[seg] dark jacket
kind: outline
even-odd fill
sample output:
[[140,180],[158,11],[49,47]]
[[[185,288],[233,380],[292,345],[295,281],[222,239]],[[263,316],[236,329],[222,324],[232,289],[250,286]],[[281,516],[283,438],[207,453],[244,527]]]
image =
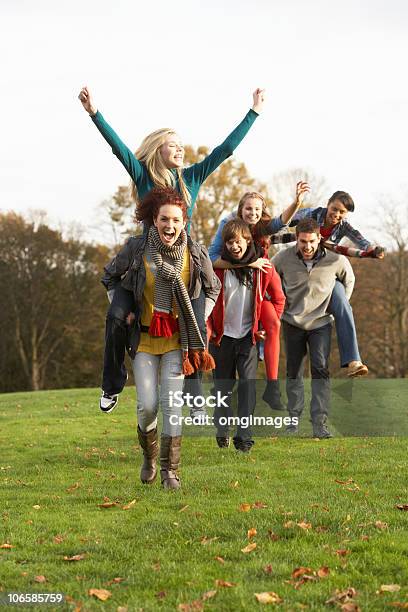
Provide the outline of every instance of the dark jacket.
[[[113,290],[120,281],[123,288],[133,292],[136,303],[141,305],[146,278],[146,273],[143,258],[146,249],[147,237],[143,235],[129,238],[125,245],[104,269],[104,274],[101,281],[108,291]],[[188,235],[187,244],[190,255],[190,277],[188,289],[190,299],[198,298],[202,288],[206,297],[216,302],[221,286],[220,282],[215,274],[206,248],[193,241]]]

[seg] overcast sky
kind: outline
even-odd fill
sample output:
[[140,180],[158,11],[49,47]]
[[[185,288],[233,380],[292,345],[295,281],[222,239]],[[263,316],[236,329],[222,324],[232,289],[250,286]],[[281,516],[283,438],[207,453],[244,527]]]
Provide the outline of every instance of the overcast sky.
[[330,193],[339,188],[350,192],[358,206],[350,221],[368,235],[379,214],[374,212],[380,192],[397,196],[407,187],[408,133],[407,123],[408,3],[404,0],[204,0],[145,1],[133,0],[0,0],[1,113],[0,166],[0,210],[46,209],[53,220],[76,221],[91,229],[94,224],[96,206],[127,181],[128,177],[83,110],[77,96],[82,84],[88,84],[103,115],[133,150],[147,133],[162,126],[173,126],[187,144],[217,146],[251,106],[253,89],[259,86],[268,90],[265,111],[234,155],[258,178],[269,183],[275,174],[294,167],[305,167],[327,180]]

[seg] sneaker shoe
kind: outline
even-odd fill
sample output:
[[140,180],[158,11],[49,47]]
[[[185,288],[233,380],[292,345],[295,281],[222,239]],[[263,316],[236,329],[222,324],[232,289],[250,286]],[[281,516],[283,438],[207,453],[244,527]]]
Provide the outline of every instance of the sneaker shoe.
[[233,440],[234,446],[236,450],[245,453],[250,452],[250,451],[252,447],[255,443],[253,440],[249,439],[243,440],[240,438],[234,437]]
[[216,436],[216,441],[219,448],[228,448],[230,445],[230,438],[228,437]]
[[298,425],[292,424],[286,426],[285,433],[288,435],[295,435],[299,433],[299,429]]
[[355,377],[359,377],[367,375],[368,371],[368,367],[366,365],[359,361],[353,361],[348,364],[348,374],[347,372],[348,377],[354,378]]
[[270,407],[271,409],[279,411],[285,411],[286,407],[282,404],[280,391],[279,384],[279,380],[267,380],[267,382],[262,398]]
[[333,438],[333,436],[326,425],[324,424],[322,425],[314,425],[313,428],[313,436],[314,438],[325,439]]
[[105,413],[109,413],[113,411],[116,406],[118,402],[118,394],[110,395],[105,392],[102,392],[102,395],[100,399],[100,410]]

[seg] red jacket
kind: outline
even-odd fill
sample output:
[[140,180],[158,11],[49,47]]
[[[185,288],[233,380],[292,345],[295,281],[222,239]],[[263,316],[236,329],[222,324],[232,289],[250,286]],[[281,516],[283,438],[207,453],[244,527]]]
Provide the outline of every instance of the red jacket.
[[[285,304],[285,296],[282,289],[280,277],[273,266],[267,272],[263,272],[258,269],[254,269],[254,283],[253,287],[254,297],[253,321],[252,330],[252,340],[255,345],[255,334],[258,330],[261,308],[266,292],[270,296],[270,300],[274,307],[279,320],[281,318]],[[209,335],[210,341],[218,346],[221,342],[224,331],[224,315],[225,311],[224,294],[224,276],[225,270],[216,268],[215,272],[221,281],[221,291],[213,310],[209,318]]]

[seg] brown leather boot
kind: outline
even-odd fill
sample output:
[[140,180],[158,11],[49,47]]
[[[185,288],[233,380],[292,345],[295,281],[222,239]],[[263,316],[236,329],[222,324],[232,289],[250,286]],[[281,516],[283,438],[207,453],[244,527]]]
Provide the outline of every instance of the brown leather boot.
[[139,443],[143,451],[144,459],[140,474],[141,481],[145,484],[152,484],[155,479],[157,474],[156,461],[158,454],[158,445],[157,428],[148,432],[142,432],[138,425],[138,437]]
[[160,472],[161,476],[161,482],[164,488],[170,490],[180,489],[180,480],[176,473],[180,463],[181,445],[181,436],[177,436],[173,437],[165,435],[161,435],[160,456],[160,460],[161,468]]

